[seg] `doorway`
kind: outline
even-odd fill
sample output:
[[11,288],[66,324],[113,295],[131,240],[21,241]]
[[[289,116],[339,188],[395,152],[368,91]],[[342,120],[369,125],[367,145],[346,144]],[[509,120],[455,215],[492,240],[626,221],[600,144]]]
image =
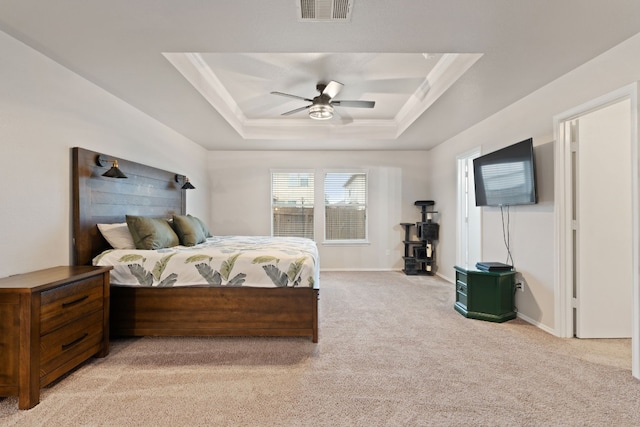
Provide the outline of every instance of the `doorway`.
[[456,265],[472,268],[481,258],[481,208],[476,206],[475,199],[474,180],[473,159],[480,157],[480,149],[478,148],[470,152],[461,155],[457,157],[457,197],[458,201],[457,206],[457,246]]
[[556,244],[558,264],[556,270],[556,334],[565,337],[576,336],[586,338],[632,336],[632,372],[634,377],[640,378],[640,361],[638,275],[638,122],[637,111],[638,85],[634,84],[555,117],[556,142]]

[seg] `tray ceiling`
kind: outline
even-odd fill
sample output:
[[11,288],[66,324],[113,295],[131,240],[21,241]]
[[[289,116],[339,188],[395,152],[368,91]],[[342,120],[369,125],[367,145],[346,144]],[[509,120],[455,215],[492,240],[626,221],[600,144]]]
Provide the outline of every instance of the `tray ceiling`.
[[[333,138],[396,139],[480,58],[479,54],[362,53],[361,53],[165,53],[164,55],[194,87],[244,139],[312,139]],[[303,100],[273,96],[272,91],[283,92],[311,99],[318,94],[315,87],[319,83],[328,83],[332,79],[345,85],[335,100],[375,100],[375,108],[369,109],[335,106],[335,116],[327,121],[318,122],[309,118],[308,110],[289,115],[281,114],[311,104]]]
[[[547,0],[525,1],[493,0],[348,0],[348,19],[322,19],[300,20],[302,4],[345,4],[343,0],[204,1],[112,0],[9,0],[0,2],[0,29],[189,139],[211,150],[424,150],[436,146],[640,32],[640,2],[636,0]],[[270,95],[271,90],[313,97],[317,82],[334,79],[345,85],[340,98],[376,100],[376,107],[369,111],[336,107],[339,119],[313,123],[304,113],[282,118],[280,113],[299,106],[296,100]]]

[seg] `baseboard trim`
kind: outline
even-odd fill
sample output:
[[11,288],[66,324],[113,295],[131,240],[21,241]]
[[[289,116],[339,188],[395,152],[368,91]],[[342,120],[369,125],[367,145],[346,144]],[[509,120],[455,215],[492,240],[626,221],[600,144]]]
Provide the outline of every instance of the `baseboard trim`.
[[518,311],[517,316],[517,317],[535,326],[552,335],[557,336],[558,336],[554,330],[534,319],[523,314],[519,312]]
[[455,284],[455,280],[452,279],[441,274],[436,272],[435,275],[448,282],[452,284]]

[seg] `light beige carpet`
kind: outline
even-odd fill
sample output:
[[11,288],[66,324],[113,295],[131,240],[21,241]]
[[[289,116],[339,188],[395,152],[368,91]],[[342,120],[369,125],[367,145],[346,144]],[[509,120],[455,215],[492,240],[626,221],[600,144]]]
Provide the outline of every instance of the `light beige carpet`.
[[18,411],[16,398],[0,398],[0,425],[17,426],[417,426],[425,425],[520,426],[640,426],[640,382],[632,378],[630,340],[580,340],[556,338],[518,319],[500,324],[466,319],[453,310],[454,286],[437,278],[408,276],[394,272],[326,272],[321,275],[320,310],[320,341],[317,345],[305,338],[163,338],[153,337],[113,340],[109,357],[92,360],[41,392],[41,403],[30,411]]

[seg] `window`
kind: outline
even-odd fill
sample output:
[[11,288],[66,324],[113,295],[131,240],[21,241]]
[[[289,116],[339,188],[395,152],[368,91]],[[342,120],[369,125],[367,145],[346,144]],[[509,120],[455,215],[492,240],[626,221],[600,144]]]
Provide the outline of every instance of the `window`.
[[272,219],[272,236],[285,236],[314,238],[314,172],[271,172]]
[[325,215],[325,240],[330,241],[365,241],[367,237],[367,174],[363,172],[349,173],[333,173],[325,173],[324,187]]

